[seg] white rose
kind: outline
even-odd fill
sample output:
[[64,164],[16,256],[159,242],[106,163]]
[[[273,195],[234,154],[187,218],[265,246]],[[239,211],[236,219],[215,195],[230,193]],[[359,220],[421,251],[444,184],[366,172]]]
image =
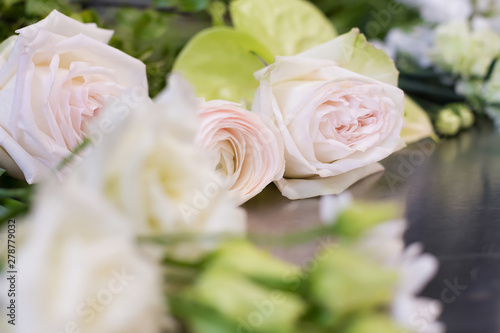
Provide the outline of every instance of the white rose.
[[374,172],[382,170],[376,163],[404,145],[400,133],[403,126],[404,108],[404,93],[395,86],[397,82],[397,72],[387,55],[366,42],[363,36],[354,30],[349,33],[294,57],[277,57],[275,63],[256,74],[261,82],[254,101],[253,110],[273,117],[284,139],[286,167],[285,178],[276,183],[283,194],[292,199],[339,193],[358,180]]
[[245,110],[238,104],[220,100],[203,103],[199,115],[201,122],[201,127],[196,140],[201,147],[216,153],[214,160],[214,170],[230,181],[231,191],[241,198],[240,203],[245,202],[259,193],[271,182],[282,178],[284,169],[283,142],[278,130],[272,121],[258,114]]
[[[18,254],[17,267],[16,332],[27,333],[35,332],[42,333],[65,332],[121,333],[134,332],[159,333],[170,327],[172,323],[165,306],[161,268],[140,250],[129,223],[103,198],[80,183],[67,182],[63,185],[50,184],[40,192],[33,213],[24,221],[17,220],[17,235],[24,235],[16,243]],[[1,276],[2,283],[6,283],[9,272]],[[2,292],[2,298],[8,296]]]
[[444,70],[460,76],[464,78],[476,77],[483,78],[486,74],[494,59],[500,55],[500,35],[487,27],[473,29],[468,21],[454,21],[444,24],[439,25],[436,29],[434,41],[434,45],[431,51],[431,57],[437,66]]
[[19,35],[14,45],[7,45],[0,53],[0,142],[0,167],[6,168],[9,173],[18,177],[24,177],[30,183],[38,182],[80,143],[85,135],[88,122],[98,113],[104,104],[133,88],[147,91],[147,82],[144,64],[107,44],[113,32],[97,28],[94,24],[82,24],[54,10],[46,19],[18,31]]
[[[199,104],[190,87],[178,76],[173,75],[169,81],[168,89],[158,96],[156,102],[145,103],[138,112],[134,112],[107,137],[84,162],[78,174],[85,178],[86,183],[92,184],[102,192],[135,222],[135,232],[148,235],[194,234],[206,238],[217,233],[243,234],[245,230],[245,212],[238,208],[234,199],[227,194],[228,184],[214,172],[209,154],[195,144],[195,138],[199,125],[197,115]],[[196,245],[186,244],[171,247],[173,255],[185,257],[194,257],[215,244],[208,241]],[[104,109],[104,117],[114,110]]]

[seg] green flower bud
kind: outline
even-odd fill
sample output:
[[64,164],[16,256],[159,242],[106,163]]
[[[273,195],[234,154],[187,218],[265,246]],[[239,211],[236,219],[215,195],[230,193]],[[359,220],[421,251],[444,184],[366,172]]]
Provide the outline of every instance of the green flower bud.
[[365,257],[351,250],[341,247],[336,248],[325,248],[322,254],[318,255],[318,264],[316,269],[311,271],[308,283],[310,294],[315,303],[319,304],[328,312],[333,324],[342,322],[355,313],[370,312],[389,303],[392,297],[394,288],[398,279],[398,273],[385,268],[369,260]]
[[[209,268],[199,278],[194,286],[184,294],[185,299],[203,307],[216,316],[212,316],[223,320],[213,321],[210,325],[215,329],[207,331],[207,325],[195,333],[249,331],[261,333],[286,333],[293,332],[301,315],[306,311],[306,305],[296,294],[267,288],[232,271],[216,268]],[[187,311],[179,314],[187,320],[189,326],[194,327],[197,318]],[[214,326],[220,323],[219,327]],[[240,259],[244,261],[245,257]]]
[[361,316],[354,319],[352,323],[346,328],[345,333],[402,333],[407,332],[396,326],[389,316],[384,315],[380,314],[369,314],[367,315]]
[[[206,264],[214,269],[223,269],[237,273],[262,284],[268,287],[284,290],[291,290],[297,287],[297,281],[301,276],[300,269],[293,265],[275,258],[268,253],[258,248],[254,245],[248,242],[240,241],[233,241],[225,244],[209,258]],[[287,280],[283,277],[289,277]]]
[[356,201],[349,206],[346,210],[341,213],[332,228],[337,235],[347,238],[356,239],[372,228],[379,224],[396,218],[402,215],[397,205],[391,202],[378,202],[374,203],[368,202]]
[[435,121],[435,126],[437,131],[441,134],[451,136],[457,134],[460,129],[462,120],[458,114],[451,108],[447,107],[439,112]]
[[458,104],[456,107],[455,111],[459,113],[458,114],[461,119],[461,128],[464,129],[470,128],[474,123],[475,119],[473,112],[464,104]]

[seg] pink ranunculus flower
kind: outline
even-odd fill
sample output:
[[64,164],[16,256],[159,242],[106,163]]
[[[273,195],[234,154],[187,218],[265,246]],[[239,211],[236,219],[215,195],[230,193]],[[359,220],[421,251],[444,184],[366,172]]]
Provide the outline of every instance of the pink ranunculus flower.
[[384,168],[376,163],[404,146],[400,133],[404,123],[404,92],[397,87],[397,71],[387,55],[371,46],[356,29],[351,32],[296,56],[288,57],[277,57],[275,62],[255,75],[261,81],[251,110],[273,118],[284,140],[286,168],[283,178],[276,183],[284,195],[291,199],[296,199],[331,194],[338,194],[357,181]]
[[83,24],[54,10],[47,18],[35,24],[19,30],[17,38],[13,37],[0,45],[0,128],[0,167],[5,168],[11,176],[24,177],[30,184],[40,181],[79,145],[86,134],[87,125],[98,113],[105,104],[111,103],[129,91],[136,89],[147,92],[147,82],[144,64],[107,44],[114,32],[97,28],[95,24]]
[[261,115],[253,113],[244,109],[238,104],[221,100],[215,100],[204,103],[199,114],[201,121],[201,128],[197,137],[198,144],[204,148],[215,153],[214,167],[223,178],[228,181],[231,191],[241,198],[239,203],[243,203],[262,191],[269,183],[282,177],[284,170],[284,149],[283,142],[278,130],[271,120]]

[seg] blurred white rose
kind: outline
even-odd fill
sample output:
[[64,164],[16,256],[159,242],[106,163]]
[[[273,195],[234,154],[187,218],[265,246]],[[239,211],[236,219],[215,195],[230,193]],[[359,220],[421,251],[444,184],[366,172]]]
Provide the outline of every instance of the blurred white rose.
[[274,118],[284,140],[286,166],[284,178],[276,183],[283,194],[292,199],[339,193],[358,180],[382,169],[376,163],[404,145],[400,133],[403,126],[404,108],[404,93],[396,87],[398,74],[388,56],[368,43],[356,29],[329,42],[293,57],[277,57],[275,62],[257,74],[260,84],[254,101],[253,110]]
[[238,104],[220,100],[216,100],[203,103],[199,116],[202,124],[196,140],[200,146],[215,153],[213,167],[224,178],[229,180],[230,190],[242,200],[238,202],[243,203],[261,192],[269,183],[282,177],[284,170],[283,141],[278,130],[272,121],[261,114],[255,113],[245,110]]
[[434,45],[431,51],[431,59],[442,69],[464,78],[468,78],[473,76],[483,78],[486,74],[488,69],[495,58],[500,55],[500,34],[498,34],[488,28],[484,28],[480,30],[472,30],[468,21],[453,21],[437,26],[435,34]]
[[401,2],[418,9],[422,17],[426,22],[433,23],[441,23],[459,19],[468,19],[473,12],[473,5],[471,0],[449,0],[445,1],[439,0],[401,0]]
[[[245,230],[245,215],[242,209],[237,208],[236,200],[228,194],[228,183],[214,171],[210,155],[195,144],[195,137],[199,127],[197,116],[199,105],[192,89],[178,75],[172,75],[169,81],[168,89],[158,96],[155,102],[144,103],[138,110],[133,110],[128,118],[113,131],[85,160],[78,173],[89,184],[103,193],[121,209],[135,224],[136,233],[148,235],[194,234],[202,236],[208,236],[218,233],[243,234]],[[198,242],[196,247],[189,244],[172,247],[172,252],[179,256],[188,257],[198,256],[200,252],[213,245],[211,242]],[[104,116],[111,117],[113,109],[104,109]]]
[[[17,220],[17,234],[22,236],[15,241],[18,253],[17,268],[17,290],[16,301],[17,309],[16,332],[26,333],[81,332],[104,333],[123,333],[131,332],[159,333],[164,332],[173,324],[165,307],[161,268],[141,252],[137,246],[135,237],[126,218],[118,214],[108,201],[79,183],[67,182],[63,185],[51,184],[42,188],[32,214],[25,219],[21,229],[21,221]],[[6,283],[9,272],[1,276],[2,283]]]
[[10,39],[0,47],[0,166],[16,177],[24,177],[30,183],[38,182],[60,163],[82,140],[85,135],[88,122],[99,113],[104,104],[133,88],[142,89],[147,92],[147,82],[144,64],[107,44],[113,32],[97,28],[94,24],[82,24],[54,10],[47,18],[31,26],[18,30],[19,35],[13,44],[14,39]]

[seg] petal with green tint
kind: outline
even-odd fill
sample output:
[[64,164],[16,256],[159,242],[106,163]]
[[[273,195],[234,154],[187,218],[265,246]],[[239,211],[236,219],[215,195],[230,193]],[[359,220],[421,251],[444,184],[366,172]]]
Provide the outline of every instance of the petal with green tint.
[[308,282],[311,297],[326,310],[330,312],[332,324],[339,323],[356,314],[375,310],[388,304],[391,300],[398,277],[397,273],[379,266],[357,253],[342,247],[324,249],[318,257],[318,267],[312,271]]
[[186,46],[178,57],[173,69],[181,73],[194,87],[198,95],[208,100],[221,99],[236,102],[251,101],[259,84],[252,74],[265,66],[263,61],[270,63],[274,58],[271,52],[263,45],[248,34],[225,27],[216,27],[204,31],[195,36]]
[[228,242],[213,254],[209,261],[210,268],[222,268],[234,271],[271,288],[275,288],[283,290],[293,290],[297,288],[301,276],[299,268],[293,265],[275,258],[270,254],[258,248],[250,242]]
[[427,113],[415,102],[409,97],[405,95],[405,124],[401,132],[401,136],[405,143],[408,144],[415,142],[425,138],[430,137],[436,138],[433,126]]
[[11,36],[0,43],[0,66],[1,66],[6,63],[13,46],[14,46],[16,39],[17,41],[17,36]]
[[328,42],[315,47],[298,55],[298,56],[308,58],[332,60],[336,62],[342,67],[357,73],[392,85],[397,86],[399,73],[394,63],[384,51],[376,48],[366,40],[365,36],[359,32],[359,29],[352,29],[351,31],[336,38]]
[[275,55],[288,56],[295,55],[310,48],[328,41],[334,38],[337,34],[334,27],[319,9],[309,2],[302,0],[237,0],[232,3],[230,8],[231,12],[231,16],[236,29],[248,33],[266,45]]
[[209,268],[200,278],[194,287],[187,292],[187,297],[205,306],[214,310],[229,320],[237,321],[240,327],[238,331],[243,331],[258,327],[257,333],[286,333],[293,332],[299,318],[305,310],[305,303],[295,294],[266,288],[249,280],[233,271],[215,268]]
[[392,202],[369,202],[355,201],[339,215],[332,227],[335,233],[340,236],[347,238],[354,239],[361,237],[366,232],[372,228],[382,223],[401,217],[402,213],[397,205]]
[[392,321],[390,317],[380,314],[370,314],[357,317],[347,326],[344,333],[405,333],[406,331],[399,327]]

